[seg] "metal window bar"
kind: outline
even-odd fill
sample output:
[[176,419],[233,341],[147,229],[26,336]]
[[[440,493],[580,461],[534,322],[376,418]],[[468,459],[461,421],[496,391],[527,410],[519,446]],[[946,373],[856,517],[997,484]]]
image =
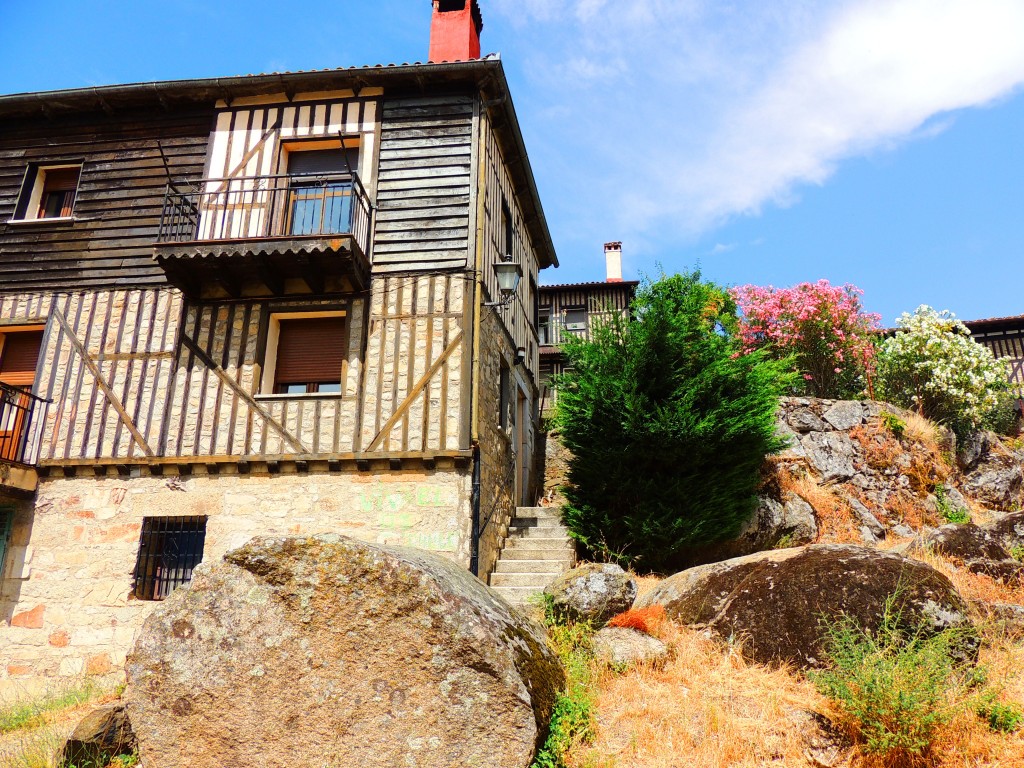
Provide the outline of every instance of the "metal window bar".
[[139,600],[163,600],[178,586],[190,582],[194,568],[202,561],[205,541],[207,516],[186,516],[182,517],[156,517],[144,518],[139,551],[134,576],[133,594]]
[[34,464],[38,458],[41,434],[45,421],[46,406],[50,403],[24,389],[0,383],[0,461],[28,466]]
[[363,253],[367,255],[373,206],[357,174],[358,173],[298,174],[251,177],[201,179],[186,192],[169,183],[166,189],[158,237],[158,242],[180,242],[313,235],[352,234]]

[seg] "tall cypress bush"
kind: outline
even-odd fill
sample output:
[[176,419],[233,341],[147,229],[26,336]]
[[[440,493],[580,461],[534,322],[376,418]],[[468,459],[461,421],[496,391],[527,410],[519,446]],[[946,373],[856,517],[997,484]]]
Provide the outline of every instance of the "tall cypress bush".
[[727,291],[693,273],[670,276],[640,286],[630,318],[615,317],[593,329],[590,339],[571,339],[564,348],[569,370],[556,381],[559,391],[556,420],[565,445],[571,452],[564,519],[574,538],[596,558],[614,560],[648,571],[666,571],[686,565],[687,552],[698,546],[733,537],[753,512],[760,468],[766,455],[784,446],[775,433],[775,412],[786,381],[785,361],[771,361],[759,353],[739,355],[736,305]]

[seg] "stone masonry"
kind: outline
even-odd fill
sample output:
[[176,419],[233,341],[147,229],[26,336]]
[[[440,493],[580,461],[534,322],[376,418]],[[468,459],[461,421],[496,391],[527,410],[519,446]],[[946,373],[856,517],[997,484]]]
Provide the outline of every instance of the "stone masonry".
[[429,471],[361,472],[173,477],[79,477],[42,480],[35,504],[24,502],[16,506],[15,526],[0,596],[0,612],[11,625],[0,632],[0,697],[30,694],[61,678],[119,676],[140,625],[157,603],[131,597],[132,579],[144,516],[208,515],[204,560],[214,559],[258,535],[301,535],[334,532],[382,544],[402,544],[441,553],[468,567],[471,477],[468,470],[440,469]]

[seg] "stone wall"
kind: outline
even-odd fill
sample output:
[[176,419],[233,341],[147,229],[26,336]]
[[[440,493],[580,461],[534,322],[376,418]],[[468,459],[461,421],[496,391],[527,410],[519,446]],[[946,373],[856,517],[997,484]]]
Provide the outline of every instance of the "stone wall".
[[0,592],[0,614],[11,625],[0,630],[0,697],[30,693],[59,678],[119,675],[137,630],[156,603],[131,598],[132,578],[144,516],[208,515],[204,560],[213,560],[257,534],[292,535],[337,532],[374,542],[400,544],[443,553],[468,568],[470,540],[470,471],[452,469],[429,471],[361,472],[177,477],[79,477],[41,480],[35,503],[18,502],[13,533]]
[[515,508],[515,476],[511,475],[514,459],[511,433],[499,427],[499,403],[501,368],[503,364],[512,372],[515,368],[511,344],[492,310],[485,308],[481,324],[479,407],[479,430],[481,461],[481,534],[479,554],[479,574],[484,580],[493,568],[507,533],[508,525]]

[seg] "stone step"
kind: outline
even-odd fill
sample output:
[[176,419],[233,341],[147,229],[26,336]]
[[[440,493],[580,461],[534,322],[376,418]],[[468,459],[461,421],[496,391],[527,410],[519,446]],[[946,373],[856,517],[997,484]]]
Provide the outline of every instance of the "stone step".
[[571,568],[571,561],[567,557],[549,560],[520,560],[500,559],[496,564],[494,573],[539,573],[555,575]]
[[561,538],[568,539],[568,531],[563,527],[544,527],[522,526],[514,525],[509,527],[508,532],[508,537],[520,539],[527,538]]
[[553,537],[532,536],[528,537],[507,537],[505,544],[505,550],[512,549],[520,549],[524,547],[540,550],[574,550],[573,542],[566,537]]
[[[571,549],[536,549],[531,546],[518,547],[506,545],[501,554],[499,562],[507,560],[543,560],[573,564],[575,560],[575,552]],[[531,545],[535,540],[527,540]]]
[[542,528],[549,529],[553,528],[565,531],[568,530],[557,517],[545,517],[541,518],[516,516],[510,522],[510,526],[525,528]]
[[558,507],[517,507],[514,514],[514,518],[528,517],[532,518],[547,519],[552,518],[561,519],[561,509]]
[[493,587],[492,589],[512,605],[523,605],[528,603],[533,596],[541,594],[543,590],[530,587]]
[[493,573],[490,578],[491,587],[517,587],[524,588],[529,587],[542,592],[553,580],[557,574],[543,573]]

